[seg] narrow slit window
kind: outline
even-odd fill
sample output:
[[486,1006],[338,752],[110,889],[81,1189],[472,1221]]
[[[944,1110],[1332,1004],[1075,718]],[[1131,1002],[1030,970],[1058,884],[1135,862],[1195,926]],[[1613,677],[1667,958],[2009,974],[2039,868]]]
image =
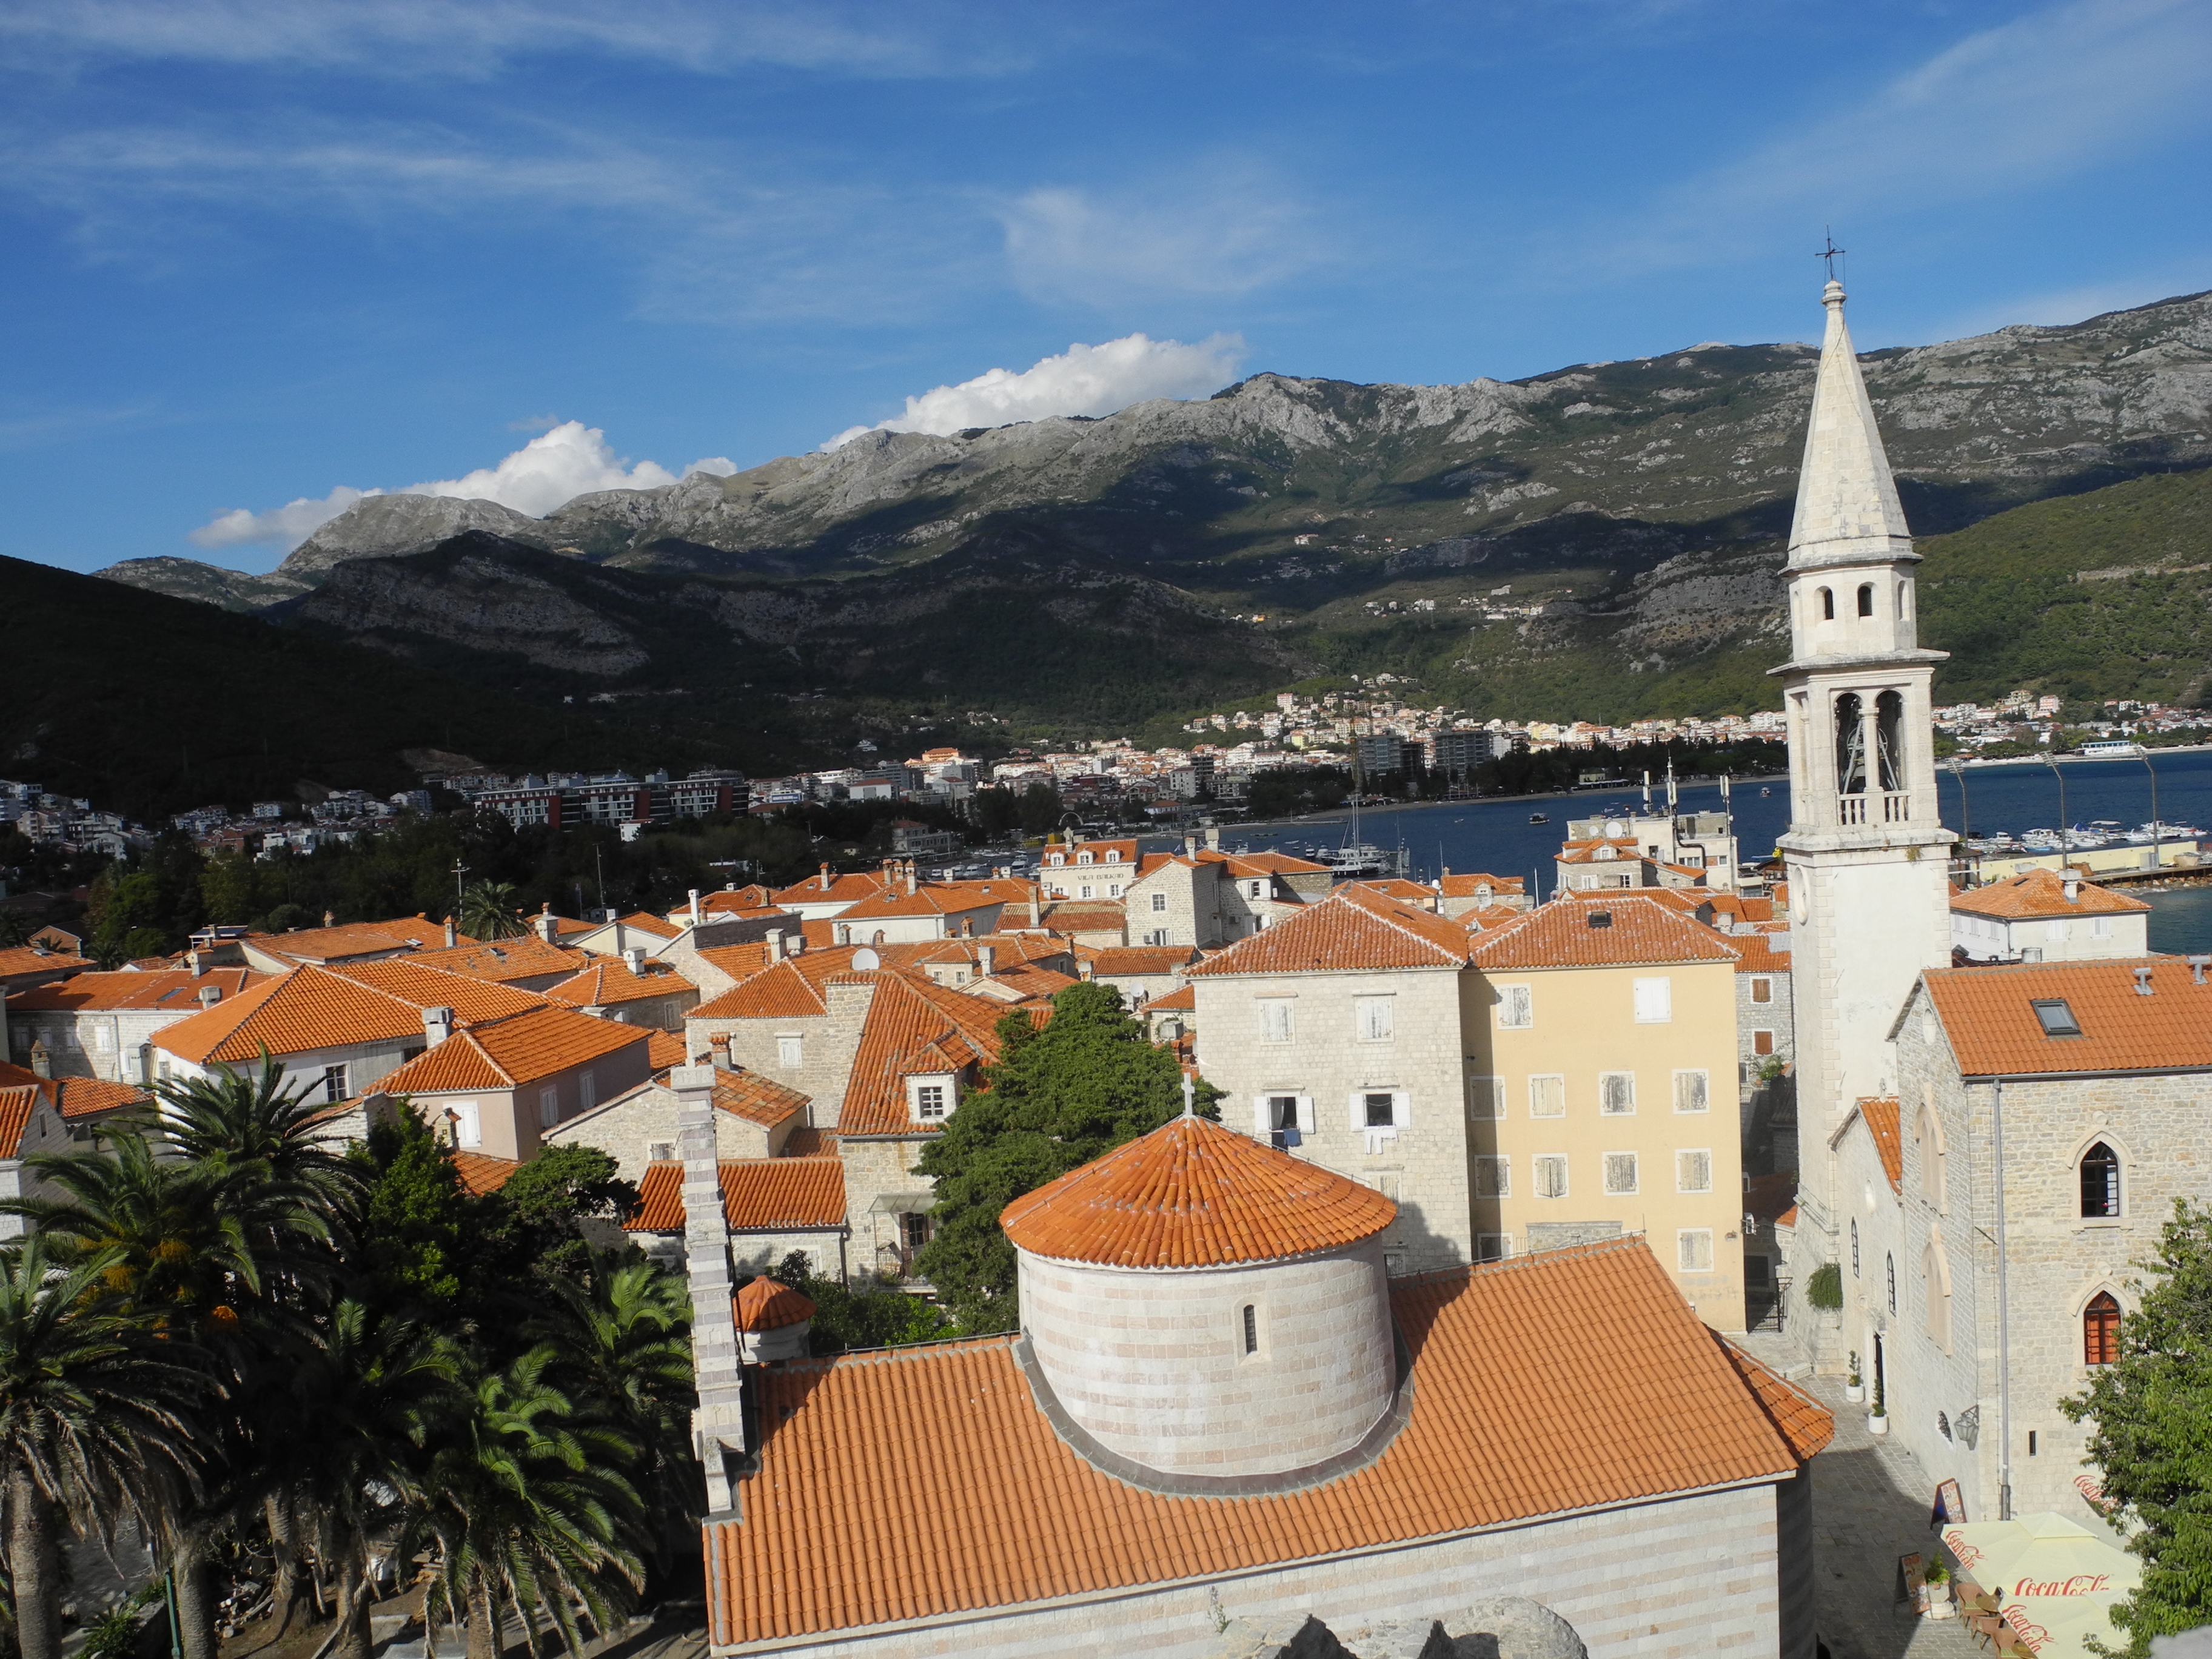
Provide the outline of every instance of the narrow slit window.
[[1242,1330],[1244,1355],[1249,1356],[1257,1353],[1258,1337],[1255,1304],[1246,1304],[1242,1308]]

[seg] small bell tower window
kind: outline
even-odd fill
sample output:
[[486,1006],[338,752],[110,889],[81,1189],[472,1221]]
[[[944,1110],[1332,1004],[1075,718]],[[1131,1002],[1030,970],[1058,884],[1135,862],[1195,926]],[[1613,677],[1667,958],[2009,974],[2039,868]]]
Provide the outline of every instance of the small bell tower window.
[[1857,615],[1862,617],[1872,617],[1875,613],[1875,590],[1872,584],[1862,584],[1857,591]]
[[1835,618],[1835,607],[1832,590],[1823,586],[1819,590],[1821,609],[1822,619],[1832,621]]

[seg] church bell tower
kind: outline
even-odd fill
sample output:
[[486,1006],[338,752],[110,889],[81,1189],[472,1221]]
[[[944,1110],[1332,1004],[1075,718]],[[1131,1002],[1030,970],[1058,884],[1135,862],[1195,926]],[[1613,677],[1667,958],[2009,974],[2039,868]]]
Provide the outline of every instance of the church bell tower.
[[1921,970],[1949,963],[1948,858],[1954,836],[1940,823],[1931,740],[1932,672],[1948,655],[1917,645],[1914,550],[1845,323],[1844,289],[1831,279],[1823,295],[1826,321],[1784,574],[1791,634],[1790,660],[1771,672],[1784,682],[1791,771],[1791,826],[1778,844],[1786,866],[1795,987],[1800,1211],[1831,1232],[1841,1225],[1827,1140],[1855,1100],[1895,1090],[1889,1030]]

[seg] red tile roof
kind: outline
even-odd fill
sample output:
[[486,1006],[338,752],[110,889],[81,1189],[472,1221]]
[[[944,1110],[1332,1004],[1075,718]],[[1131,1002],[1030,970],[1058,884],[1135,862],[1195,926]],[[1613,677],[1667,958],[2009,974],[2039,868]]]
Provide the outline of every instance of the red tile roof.
[[1520,894],[1524,891],[1524,878],[1499,877],[1480,872],[1460,874],[1448,874],[1442,878],[1439,886],[1443,897],[1472,898],[1482,896],[1480,889],[1486,887],[1495,895]]
[[827,1003],[819,988],[825,980],[849,970],[856,945],[811,949],[762,969],[721,994],[690,1010],[690,1018],[795,1018],[827,1013]]
[[[1571,894],[1539,906],[1519,918],[1469,937],[1473,964],[1487,971],[1737,961],[1737,952],[1712,930],[1680,915],[1665,904],[1640,894],[1615,892],[1599,895]],[[1608,925],[1592,926],[1594,917],[1609,916]]]
[[1900,1103],[1896,1097],[1861,1097],[1830,1139],[1832,1146],[1839,1146],[1854,1117],[1865,1123],[1893,1192],[1902,1191],[1902,1160],[1900,1131]]
[[804,1109],[811,1097],[753,1072],[733,1069],[717,1071],[712,1098],[715,1107],[761,1127],[775,1127]]
[[9,1012],[198,1012],[199,989],[212,987],[228,998],[272,976],[244,968],[212,969],[197,976],[187,970],[90,972],[17,991],[7,998]]
[[836,1127],[841,1137],[877,1134],[934,1133],[940,1126],[916,1124],[911,1115],[903,1079],[911,1075],[959,1072],[995,1061],[1000,1048],[993,1029],[1007,1011],[1002,1005],[937,986],[918,975],[881,970],[848,976],[876,984],[848,1079]]
[[644,1047],[647,1034],[641,1029],[542,1005],[503,1018],[462,1028],[379,1082],[379,1089],[393,1095],[507,1089],[524,1085],[634,1046]]
[[1144,1005],[1146,1011],[1195,1011],[1194,988],[1185,983],[1172,991],[1150,1000]]
[[878,871],[830,874],[826,883],[817,875],[777,891],[770,896],[773,906],[787,909],[798,904],[817,905],[835,902],[854,903],[884,889],[890,878]]
[[[723,1161],[718,1167],[725,1214],[731,1230],[752,1231],[842,1226],[847,1218],[843,1161],[835,1157],[787,1157],[764,1159]],[[680,1232],[685,1225],[682,1162],[670,1161],[648,1164],[640,1181],[641,1207],[623,1225],[631,1231]]]
[[79,955],[29,946],[0,948],[0,981],[27,975],[80,971],[93,969],[98,964]]
[[[247,934],[246,942],[264,951],[301,963],[330,963],[348,958],[393,951],[439,949],[444,946],[444,926],[420,916],[382,921],[349,923],[276,933]],[[471,945],[477,942],[465,935],[458,935],[459,940]]]
[[690,1058],[686,1040],[682,1034],[653,1030],[647,1032],[647,1051],[649,1069],[656,1073],[688,1063]]
[[33,1097],[52,1103],[64,1118],[75,1118],[150,1104],[154,1097],[136,1085],[82,1077],[43,1079],[27,1068],[0,1060],[0,1090],[29,1089]]
[[577,1007],[609,1006],[675,995],[696,989],[691,981],[665,968],[636,975],[623,963],[611,958],[597,958],[574,976],[546,988],[543,994],[553,1000]]
[[1056,1259],[1127,1267],[1214,1267],[1288,1258],[1342,1247],[1379,1233],[1395,1218],[1397,1205],[1372,1188],[1202,1118],[1185,1115],[1006,1205],[1000,1223],[1008,1238],[1024,1251]]
[[838,1140],[834,1133],[811,1126],[799,1125],[793,1128],[787,1136],[781,1153],[784,1158],[835,1157],[838,1154]]
[[854,904],[834,919],[839,923],[858,927],[872,921],[918,916],[951,916],[1015,902],[1011,883],[1006,894],[996,897],[944,884],[923,884],[911,895],[902,890],[876,893]]
[[1200,959],[1198,951],[1189,946],[1103,947],[1090,954],[1095,978],[1169,976]]
[[0,1158],[15,1158],[20,1155],[21,1136],[40,1099],[40,1091],[33,1085],[0,1085]]
[[1340,888],[1320,902],[1240,941],[1187,969],[1188,975],[1257,975],[1465,966],[1468,939],[1460,924],[1353,885]]
[[757,1276],[743,1287],[732,1300],[736,1329],[750,1332],[779,1328],[811,1320],[817,1310],[815,1304],[799,1291],[765,1276]]
[[1775,948],[1772,935],[1756,933],[1739,933],[1725,936],[1729,944],[1738,954],[1737,972],[1772,975],[1790,974],[1791,969],[1791,951]]
[[1806,1407],[1791,1407],[1794,1445],[1761,1392],[1698,1320],[1642,1240],[1626,1240],[1393,1282],[1394,1313],[1415,1358],[1409,1420],[1374,1462],[1336,1480],[1286,1493],[1227,1498],[1164,1497],[1102,1474],[1060,1440],[1038,1407],[1007,1336],[793,1362],[759,1373],[761,1465],[743,1480],[742,1517],[706,1526],[710,1638],[717,1646],[804,1636],[1261,1568],[1795,1474],[1820,1423]]
[[1208,851],[1200,853],[1198,862],[1221,860],[1232,878],[1249,878],[1252,877],[1294,874],[1328,873],[1329,866],[1278,852],[1224,855]]
[[453,1149],[451,1154],[461,1182],[471,1194],[481,1196],[498,1190],[523,1166],[519,1161],[503,1158],[461,1149]]
[[1766,1366],[1729,1339],[1714,1331],[1711,1335],[1747,1384],[1770,1419],[1801,1462],[1808,1461],[1832,1442],[1835,1429],[1832,1416],[1818,1401]]
[[493,943],[476,944],[414,953],[408,959],[410,963],[498,983],[575,971],[591,959],[582,951],[548,942],[532,933]]
[[[2159,1071],[2212,1066],[2212,979],[2198,985],[2186,960],[2167,956],[1929,971],[1923,977],[1963,1075],[1975,1077],[2037,1073]],[[2037,1000],[2064,1000],[2081,1030],[2081,1036],[2047,1036],[2032,1005]],[[2153,995],[2137,994],[2135,971],[2148,969]]]
[[464,1023],[492,1018],[545,1005],[544,998],[537,994],[426,965],[410,957],[370,963],[339,964],[328,969],[329,973],[390,994],[411,1007],[450,1006]]
[[2112,891],[2088,881],[2076,882],[2075,897],[2069,901],[2065,896],[2065,879],[2057,871],[2038,867],[1975,890],[1954,893],[1949,907],[1955,912],[2005,921],[2096,915],[2147,913],[2152,907],[2143,900]]

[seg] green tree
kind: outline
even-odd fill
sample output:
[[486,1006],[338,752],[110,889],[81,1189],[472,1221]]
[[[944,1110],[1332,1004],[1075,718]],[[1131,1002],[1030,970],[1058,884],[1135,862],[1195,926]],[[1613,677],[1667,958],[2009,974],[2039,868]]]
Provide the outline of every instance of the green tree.
[[464,1188],[449,1150],[401,1098],[392,1121],[372,1127],[365,1142],[350,1152],[365,1182],[361,1237],[353,1261],[356,1293],[374,1304],[410,1304],[431,1320],[458,1310],[464,1294],[461,1269],[465,1243],[473,1231],[475,1201]]
[[943,1311],[931,1303],[888,1285],[849,1285],[836,1279],[814,1278],[807,1252],[788,1254],[770,1277],[805,1295],[817,1305],[810,1327],[810,1352],[816,1357],[827,1357],[852,1350],[891,1346],[936,1340],[953,1334],[951,1322]]
[[2206,1433],[2212,1419],[2212,1209],[2178,1199],[2153,1260],[2142,1265],[2155,1279],[2141,1288],[2141,1305],[2121,1322],[2118,1361],[2097,1371],[2084,1393],[2060,1403],[2070,1420],[2094,1421],[2085,1461],[2100,1468],[2103,1498],[2133,1531],[2127,1547],[2144,1559],[2142,1583],[2114,1611],[2115,1622],[2130,1635],[2129,1654],[2144,1656],[2154,1637],[2179,1633],[2212,1622],[2212,1439]]
[[359,1165],[330,1147],[322,1103],[311,1099],[306,1085],[286,1085],[283,1066],[264,1050],[258,1068],[247,1073],[224,1066],[215,1077],[157,1082],[163,1138],[216,1188],[216,1203],[246,1227],[250,1246],[296,1270],[301,1266],[301,1244],[332,1243],[349,1221],[365,1186]]
[[[1015,1254],[999,1226],[1000,1213],[1011,1200],[1166,1122],[1182,1109],[1181,1065],[1172,1052],[1149,1043],[1140,1023],[1127,1015],[1118,990],[1089,981],[1067,988],[1054,997],[1052,1018],[1041,1030],[1020,1011],[1011,1011],[996,1026],[1001,1058],[986,1071],[987,1088],[965,1097],[917,1166],[935,1182],[934,1235],[920,1256],[917,1270],[933,1285],[964,1331],[975,1334],[1012,1328],[1017,1317]],[[1200,1111],[1214,1117],[1218,1091],[1201,1082],[1196,1091]]]
[[507,1616],[512,1612],[528,1632],[534,1616],[550,1617],[572,1655],[580,1648],[579,1607],[603,1632],[642,1581],[635,1543],[641,1529],[641,1504],[623,1471],[633,1462],[637,1449],[611,1425],[579,1420],[546,1376],[558,1357],[551,1345],[540,1345],[505,1370],[477,1370],[453,1410],[441,1416],[421,1478],[421,1498],[397,1548],[402,1560],[426,1545],[434,1547],[425,1618],[467,1623],[467,1659],[499,1659]]
[[58,1659],[61,1641],[58,1535],[64,1513],[149,1519],[162,1475],[188,1485],[193,1464],[188,1417],[204,1393],[204,1379],[188,1363],[184,1344],[154,1342],[149,1323],[107,1285],[117,1252],[72,1252],[58,1264],[36,1237],[0,1253],[0,1478],[4,1478],[8,1564],[21,1659]]
[[482,881],[470,884],[461,895],[459,923],[461,931],[478,939],[495,940],[520,935],[526,928],[520,916],[520,901],[518,890],[513,883]]
[[635,1184],[620,1178],[617,1161],[599,1148],[569,1143],[549,1147],[520,1170],[482,1204],[478,1218],[480,1238],[499,1278],[536,1296],[536,1282],[586,1274],[592,1252],[580,1228],[585,1220],[618,1222],[635,1210],[641,1198]]

